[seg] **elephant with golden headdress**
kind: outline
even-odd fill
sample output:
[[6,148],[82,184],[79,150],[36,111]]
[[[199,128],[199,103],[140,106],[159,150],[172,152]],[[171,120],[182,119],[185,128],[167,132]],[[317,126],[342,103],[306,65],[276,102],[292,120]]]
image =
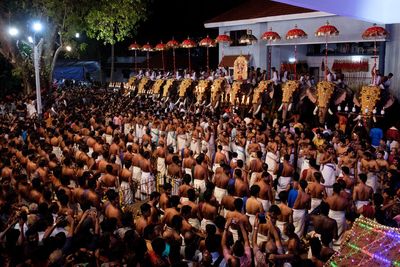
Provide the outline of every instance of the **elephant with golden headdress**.
[[221,95],[222,97],[224,90],[225,92],[225,86],[226,82],[225,78],[219,78],[214,80],[212,85],[211,88],[210,104],[208,105],[215,109],[216,108],[217,108],[221,100]]
[[143,77],[139,82],[138,87],[138,95],[142,95],[145,94],[148,88],[148,83],[149,85],[150,81],[147,77]]
[[151,90],[154,97],[159,97],[161,95],[162,91],[162,89],[161,91],[163,85],[165,81],[166,80],[161,79],[157,79],[153,84],[152,86],[152,90]]
[[299,89],[300,85],[299,81],[292,80],[285,82],[282,86],[282,102],[280,107],[279,107],[278,111],[282,111],[282,119],[286,121],[287,113],[287,112],[291,110],[293,97],[294,92]]
[[312,92],[311,88],[306,89],[306,93],[311,102],[315,104],[316,106],[313,112],[314,116],[315,114],[316,116],[318,111],[319,123],[324,125],[325,121],[327,112],[329,112],[329,114],[333,115],[333,113],[331,109],[330,108],[330,104],[331,98],[335,90],[335,84],[331,82],[326,81],[322,81],[317,84],[315,92]]
[[167,80],[166,81],[162,88],[163,92],[162,95],[163,99],[168,100],[170,96],[170,94],[171,92],[174,87],[175,81],[176,80],[172,78]]
[[254,115],[258,114],[261,108],[263,95],[268,89],[272,84],[273,86],[273,81],[271,80],[264,80],[259,82],[258,86],[254,89],[252,97],[252,105],[253,115]]
[[206,101],[207,96],[210,89],[211,80],[199,80],[199,81],[196,87],[195,88],[196,104],[199,105],[204,105],[204,104]]

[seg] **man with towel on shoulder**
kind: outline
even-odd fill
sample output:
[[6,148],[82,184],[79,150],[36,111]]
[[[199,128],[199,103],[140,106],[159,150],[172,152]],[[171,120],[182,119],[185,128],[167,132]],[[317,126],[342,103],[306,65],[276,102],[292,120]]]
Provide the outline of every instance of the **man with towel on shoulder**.
[[304,232],[305,225],[306,219],[306,213],[309,208],[310,210],[310,206],[311,198],[305,191],[308,185],[306,181],[302,179],[299,183],[300,187],[299,188],[297,197],[293,207],[293,224],[295,227],[295,232],[298,236],[300,238],[303,236]]
[[333,186],[333,195],[327,198],[326,201],[330,208],[329,214],[328,216],[333,219],[335,219],[337,223],[338,233],[338,240],[340,240],[340,238],[345,229],[346,220],[345,216],[345,212],[349,204],[346,198],[342,197],[340,194],[342,188],[341,187],[339,183],[334,183]]

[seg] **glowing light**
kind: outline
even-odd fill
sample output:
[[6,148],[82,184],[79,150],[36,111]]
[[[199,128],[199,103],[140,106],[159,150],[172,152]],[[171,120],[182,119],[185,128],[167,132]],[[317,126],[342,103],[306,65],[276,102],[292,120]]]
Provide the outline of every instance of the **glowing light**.
[[75,36],[75,38],[80,38],[80,33],[76,33]]
[[43,27],[43,25],[39,22],[34,22],[32,26],[32,27],[35,32],[39,32],[42,31]]
[[362,56],[352,56],[352,61],[355,62],[360,62],[362,60]]
[[291,57],[288,59],[290,63],[293,63],[297,60],[293,57]]
[[72,51],[72,47],[68,45],[69,46],[64,47],[67,49],[65,50],[69,52]]
[[19,30],[17,28],[13,27],[9,28],[9,29],[8,33],[12,36],[17,36],[19,34]]
[[28,36],[28,41],[31,43],[35,42],[34,41],[32,37],[30,36]]

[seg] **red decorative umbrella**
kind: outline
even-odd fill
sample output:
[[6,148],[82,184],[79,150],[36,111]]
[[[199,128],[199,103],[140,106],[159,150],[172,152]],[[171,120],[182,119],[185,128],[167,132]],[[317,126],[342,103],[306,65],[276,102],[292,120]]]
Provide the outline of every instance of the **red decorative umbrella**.
[[161,40],[161,43],[160,43],[155,46],[155,50],[157,51],[161,51],[162,58],[162,62],[163,70],[165,70],[164,54],[164,52],[167,48],[167,47]]
[[192,40],[188,37],[188,39],[186,39],[181,43],[181,47],[184,48],[188,49],[188,61],[189,59],[188,64],[189,64],[188,69],[189,73],[191,70],[191,60],[190,49],[196,47],[197,43]]
[[327,81],[328,73],[328,45],[327,41],[328,37],[340,35],[338,29],[334,26],[329,24],[328,20],[326,23],[326,24],[318,28],[315,34],[318,37],[325,37],[325,78]]
[[180,47],[180,43],[173,39],[166,43],[167,48],[172,49],[173,53],[173,63],[174,73],[176,72],[176,68],[175,53],[175,49]]
[[376,25],[375,23],[372,27],[370,27],[363,32],[362,37],[364,39],[373,39],[374,41],[374,65],[372,81],[374,84],[376,72],[376,67],[377,51],[376,42],[377,38],[386,38],[389,36],[389,32],[384,28]]
[[[287,32],[286,37],[286,39],[291,40],[295,40],[301,38],[307,38],[307,34],[301,29],[298,29],[297,25],[295,25],[295,27]],[[296,81],[297,77],[297,72],[296,68],[297,62],[297,46],[295,42],[294,60],[294,78]]]
[[261,37],[262,40],[268,41],[269,44],[268,49],[268,79],[272,78],[271,77],[271,61],[272,51],[271,53],[272,48],[271,46],[272,42],[276,41],[281,39],[280,35],[276,32],[272,31],[272,28],[270,28],[269,31],[264,32],[262,36]]
[[137,70],[137,59],[136,61],[137,55],[137,51],[141,49],[141,47],[136,41],[130,45],[128,49],[132,51],[134,51],[134,58],[135,70]]
[[149,43],[148,41],[148,43],[142,46],[142,51],[145,51],[147,54],[147,68],[150,69],[149,56],[149,52],[152,52],[153,50],[152,46]]
[[224,56],[224,45],[227,44],[231,44],[232,42],[232,41],[229,35],[225,34],[221,34],[216,37],[215,42],[219,44],[222,44],[222,59]]
[[207,35],[207,37],[202,39],[199,43],[200,46],[205,47],[206,47],[207,53],[207,71],[209,71],[209,48],[211,47],[215,47],[216,45],[215,41],[212,39]]

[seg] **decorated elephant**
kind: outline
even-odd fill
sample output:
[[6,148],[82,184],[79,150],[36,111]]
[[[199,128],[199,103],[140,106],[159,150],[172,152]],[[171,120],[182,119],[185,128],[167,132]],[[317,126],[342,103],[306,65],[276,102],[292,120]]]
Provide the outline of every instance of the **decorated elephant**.
[[165,85],[164,83],[162,97],[167,100],[170,96],[170,92],[171,92],[175,82],[175,79],[168,79],[167,81],[166,79]]
[[282,85],[282,103],[278,110],[279,111],[283,110],[282,111],[282,118],[285,122],[287,116],[287,112],[291,110],[293,97],[293,93],[297,90],[299,89],[300,83],[299,81],[295,80],[292,81],[288,81]]
[[138,85],[138,95],[142,95],[146,93],[147,87],[150,81],[147,77],[143,77],[140,81]]
[[332,115],[334,114],[330,108],[330,104],[331,98],[335,90],[335,84],[331,82],[326,81],[322,81],[317,84],[315,93],[312,92],[310,87],[306,91],[306,93],[311,102],[315,104],[316,106],[313,112],[314,116],[315,114],[316,116],[318,111],[319,123],[321,124],[325,124],[326,114],[328,112]]
[[210,80],[199,80],[198,84],[195,88],[196,102],[197,105],[203,105],[206,101],[207,94],[211,83]]
[[189,98],[187,94],[191,94],[190,90],[189,90],[190,88],[193,84],[193,80],[190,78],[185,78],[187,79],[183,79],[180,84],[178,90],[178,96],[179,96],[178,100],[176,104],[177,104],[182,101],[184,101],[185,104],[187,100],[187,98]]
[[265,81],[260,81],[258,85],[254,90],[252,98],[252,105],[253,115],[255,115],[260,111],[262,103],[262,97],[264,93],[265,92],[269,89],[267,88],[273,84],[273,81],[271,80],[263,80]]
[[152,89],[152,93],[154,97],[156,97],[160,96],[161,93],[160,93],[162,85],[164,84],[165,80],[161,79],[157,79],[153,84]]
[[212,85],[211,88],[211,93],[210,102],[209,106],[212,106],[213,109],[217,108],[221,100],[221,97],[224,91],[224,89],[226,81],[224,78],[219,78],[214,80]]
[[243,82],[239,80],[233,82],[232,87],[229,93],[229,101],[230,105],[235,106],[236,104],[240,104],[242,99],[238,99],[238,95],[240,91],[243,84]]

